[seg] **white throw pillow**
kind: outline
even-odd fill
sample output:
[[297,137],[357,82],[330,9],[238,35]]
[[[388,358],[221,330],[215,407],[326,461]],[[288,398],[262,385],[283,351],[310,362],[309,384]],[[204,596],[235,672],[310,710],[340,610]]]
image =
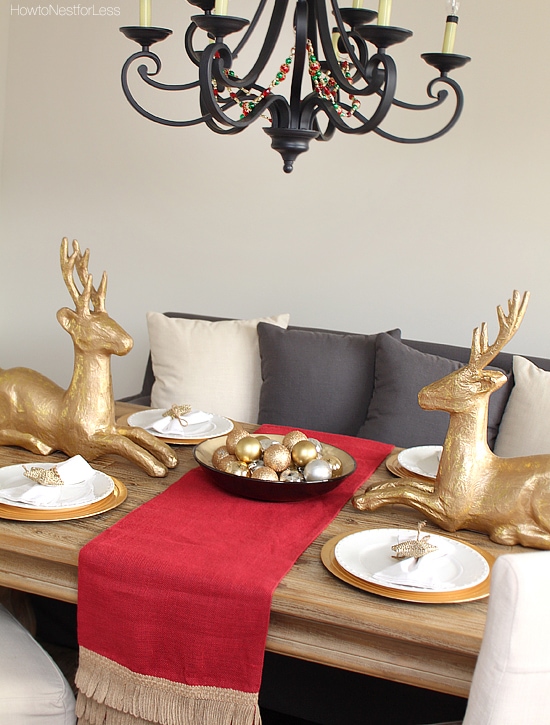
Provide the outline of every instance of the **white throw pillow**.
[[210,321],[180,318],[170,318],[161,313],[149,312],[147,318],[153,368],[155,379],[152,390],[151,401],[152,408],[167,408],[174,404],[188,404],[200,410],[225,416],[240,422],[257,423],[260,391],[262,381],[257,326],[260,321],[274,324],[286,328],[289,321],[289,314],[249,320]]
[[514,385],[505,409],[494,448],[495,454],[502,457],[515,457],[550,453],[550,373],[539,368],[530,361],[520,356],[513,356]]

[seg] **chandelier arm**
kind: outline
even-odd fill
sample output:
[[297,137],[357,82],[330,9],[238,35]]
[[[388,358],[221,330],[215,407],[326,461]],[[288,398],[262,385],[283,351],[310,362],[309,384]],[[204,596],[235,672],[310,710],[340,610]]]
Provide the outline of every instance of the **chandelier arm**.
[[196,82],[182,86],[165,86],[154,81],[149,77],[158,73],[161,68],[161,63],[159,58],[154,53],[143,51],[134,54],[127,59],[122,69],[121,78],[123,92],[131,106],[141,115],[150,120],[160,124],[175,127],[187,127],[199,124],[206,121],[206,116],[196,117],[198,118],[182,121],[178,121],[169,119],[165,119],[154,115],[141,106],[134,97],[129,87],[128,80],[128,72],[131,64],[136,60],[140,58],[149,58],[155,63],[156,71],[149,71],[145,65],[138,66],[138,73],[143,80],[150,85],[165,90],[186,90],[191,87],[195,87],[199,84]]
[[188,27],[185,34],[184,41],[184,46],[187,54],[192,63],[198,67],[200,64],[200,55],[195,50],[193,46],[193,39],[194,35],[198,28],[195,22],[192,21]]
[[212,118],[215,123],[241,130],[247,127],[272,106],[274,107],[273,113],[284,123],[289,124],[289,109],[286,100],[281,96],[270,94],[255,105],[254,110],[243,118],[236,120],[227,115],[224,110],[235,105],[233,100],[225,102],[221,107],[212,85],[212,79],[222,78],[223,83],[227,83],[227,80],[219,68],[219,64],[230,60],[230,52],[226,45],[219,43],[212,43],[203,52],[199,69],[201,109],[206,118]]
[[[302,100],[300,127],[307,128],[312,128],[315,121],[315,117],[320,111],[324,112],[335,127],[344,133],[362,135],[375,130],[384,119],[393,104],[397,78],[397,71],[394,60],[385,54],[377,54],[368,62],[378,67],[381,63],[384,67],[386,80],[383,90],[378,92],[380,102],[372,115],[369,119],[355,110],[354,117],[361,125],[352,127],[347,124],[332,104],[326,100],[319,97],[315,90]],[[339,103],[341,109],[350,110],[350,105]]]
[[340,11],[337,0],[331,0],[333,13],[341,39],[350,58],[356,70],[353,80],[360,78],[368,84],[366,89],[356,89],[342,72],[332,44],[332,32],[328,20],[324,0],[317,0],[317,9],[322,11],[317,13],[317,22],[322,46],[332,75],[343,90],[356,95],[370,95],[378,90],[378,86],[374,81],[372,67],[368,62],[368,54],[367,45],[364,39],[353,32],[353,36],[360,49],[360,55],[358,56],[349,40]]
[[[429,93],[433,95],[431,90],[433,85],[438,81],[445,82],[452,87],[455,92],[456,98],[456,105],[453,113],[449,121],[439,131],[423,137],[411,138],[399,137],[391,134],[379,128],[374,129],[374,132],[385,139],[404,144],[416,144],[428,142],[439,138],[446,134],[457,122],[462,112],[464,103],[464,97],[461,87],[452,79],[446,77],[442,77],[433,80],[428,87]],[[432,108],[441,104],[439,102],[426,106],[407,106],[413,110],[424,110],[427,108]],[[448,93],[445,93],[444,99],[448,97]],[[437,96],[441,96],[441,92]]]
[[454,90],[455,94],[460,100],[461,105],[463,105],[463,93],[459,84],[453,79],[442,75],[432,80],[427,87],[427,96],[436,100],[425,104],[414,104],[394,99],[394,106],[410,110],[425,110],[437,107],[445,101],[450,93],[444,88],[434,93],[434,86],[438,83],[444,83],[448,85]]
[[243,37],[240,41],[235,49],[232,54],[233,58],[237,58],[239,53],[245,46],[248,41],[261,17],[267,3],[267,0],[261,0],[250,23]]
[[[308,5],[307,0],[298,0],[296,7],[294,20],[295,26],[295,49],[289,106],[290,106],[290,127],[295,129],[302,128],[301,123],[301,94],[302,82],[307,55],[308,25]],[[305,128],[310,128],[308,124]]]
[[[226,84],[235,87],[243,87],[248,88],[257,82],[259,76],[264,69],[270,58],[277,43],[284,20],[288,4],[288,0],[275,0],[275,2],[265,39],[257,59],[253,66],[246,76],[242,78],[235,76],[230,79],[226,79]],[[231,59],[236,57],[235,53],[231,53]],[[226,70],[230,69],[231,65],[230,63]]]

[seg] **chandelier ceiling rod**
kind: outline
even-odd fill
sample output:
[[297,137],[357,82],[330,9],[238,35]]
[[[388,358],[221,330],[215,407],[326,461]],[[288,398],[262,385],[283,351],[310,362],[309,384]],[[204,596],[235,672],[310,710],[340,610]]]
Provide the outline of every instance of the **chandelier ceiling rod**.
[[[186,0],[203,12],[192,15],[185,35],[184,46],[188,59],[198,70],[198,79],[186,84],[164,84],[156,79],[162,67],[160,59],[150,47],[172,35],[172,30],[151,25],[151,0],[140,0],[140,25],[119,28],[123,34],[142,47],[128,58],[122,69],[122,88],[132,107],[147,119],[168,126],[185,127],[203,123],[218,134],[233,134],[241,132],[262,116],[271,122],[264,130],[271,138],[271,145],[283,157],[285,173],[292,172],[295,157],[308,150],[311,139],[328,141],[337,129],[344,133],[362,135],[371,131],[389,140],[401,143],[422,143],[441,137],[455,125],[463,108],[463,89],[447,74],[467,63],[471,58],[453,53],[458,17],[458,0],[450,0],[442,51],[422,54],[422,59],[440,73],[427,86],[428,103],[412,104],[396,99],[397,67],[387,49],[410,38],[412,31],[390,25],[391,0],[379,0],[378,12],[362,8],[363,0],[353,0],[353,7],[340,8],[337,0],[296,0],[293,20],[295,43],[269,85],[259,80],[278,44],[290,0],[273,0],[273,7],[260,51],[250,70],[240,78],[233,69],[233,62],[253,35],[269,1],[259,0],[252,21],[227,14],[227,0]],[[161,91],[186,91],[198,88],[200,115],[190,120],[172,120],[156,116],[140,105],[130,89],[128,78],[131,66],[142,59],[150,65],[138,64],[137,73],[148,86]],[[422,137],[406,138],[391,134],[380,127],[392,106],[410,110],[429,110],[441,106],[452,91],[455,101],[450,120],[437,132]],[[362,98],[371,97],[374,109],[369,117],[360,111]],[[226,38],[242,31],[244,35],[232,51]],[[280,93],[280,86],[291,73],[289,99]],[[306,73],[310,79],[311,91],[302,97],[303,78]],[[329,21],[329,6],[333,19]]]

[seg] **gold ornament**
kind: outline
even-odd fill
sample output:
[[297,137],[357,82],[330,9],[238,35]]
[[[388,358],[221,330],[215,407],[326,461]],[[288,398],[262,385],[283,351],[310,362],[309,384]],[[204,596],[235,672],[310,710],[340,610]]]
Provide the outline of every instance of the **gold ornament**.
[[486,323],[474,330],[469,364],[420,390],[418,398],[420,406],[428,410],[443,410],[451,414],[437,475],[433,485],[408,477],[379,484],[353,500],[359,510],[374,510],[387,504],[404,504],[419,510],[431,521],[448,531],[467,529],[487,533],[494,542],[508,546],[517,545],[550,550],[550,454],[507,458],[496,457],[487,444],[488,403],[491,393],[506,383],[506,376],[497,370],[486,369],[518,329],[525,312],[529,297],[527,292],[522,296],[515,290],[506,313],[498,305],[499,332],[493,345],[489,346]]
[[290,453],[286,447],[280,443],[274,443],[265,450],[263,458],[265,465],[271,468],[275,471],[280,472],[288,468],[291,462],[291,457]]
[[226,457],[230,456],[229,452],[225,446],[221,446],[215,450],[212,456],[212,464],[215,468],[219,468],[219,463]]
[[337,477],[342,474],[343,466],[342,461],[337,457],[333,455],[329,455],[327,456],[323,456],[323,460],[326,460],[329,464],[331,468],[332,472],[332,477]]
[[235,454],[236,446],[239,440],[250,435],[248,431],[240,427],[236,427],[227,435],[225,444],[230,454]]
[[260,466],[253,471],[251,475],[252,478],[255,479],[273,481],[279,481],[278,476],[275,470],[266,466]]
[[228,454],[227,456],[223,456],[214,466],[219,470],[225,472],[230,472],[229,469],[233,463],[240,463],[234,454]]
[[[69,255],[67,237],[61,243],[60,260],[63,279],[75,305],[75,310],[64,308],[58,311],[57,318],[74,342],[74,373],[69,387],[66,391],[38,372],[25,368],[0,369],[0,445],[19,446],[37,454],[47,455],[59,449],[70,456],[79,454],[89,461],[106,454],[118,454],[134,462],[152,476],[166,476],[167,469],[177,466],[177,459],[170,447],[142,428],[116,425],[110,366],[111,355],[126,355],[131,349],[134,341],[105,311],[107,277],[105,272],[97,289],[93,286],[92,277],[88,271],[89,249],[82,254],[77,241],[73,241],[73,252]],[[74,277],[75,269],[83,289],[79,290]]]
[[246,463],[236,460],[228,460],[227,458],[221,461],[222,468],[219,470],[223,470],[226,473],[233,475],[245,477],[250,477],[250,472]]
[[235,454],[238,459],[247,463],[257,460],[261,456],[262,450],[260,441],[254,437],[249,435],[240,439],[237,443],[235,449]]
[[283,439],[282,443],[291,451],[293,447],[298,441],[303,440],[307,440],[307,436],[303,432],[298,430],[294,430],[286,434]]
[[317,449],[314,443],[308,440],[302,440],[295,443],[292,450],[292,461],[297,465],[295,466],[303,467],[312,460],[316,459],[318,454]]

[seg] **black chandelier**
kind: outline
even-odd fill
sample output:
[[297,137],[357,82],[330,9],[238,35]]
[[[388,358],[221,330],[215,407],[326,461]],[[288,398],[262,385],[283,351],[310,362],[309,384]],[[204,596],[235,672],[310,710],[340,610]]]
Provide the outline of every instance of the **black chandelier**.
[[[151,0],[140,0],[140,25],[120,28],[123,34],[142,47],[128,58],[122,69],[122,89],[133,108],[151,121],[174,127],[186,127],[202,123],[218,134],[238,134],[262,116],[271,122],[264,130],[271,138],[271,145],[283,157],[285,173],[292,172],[294,159],[308,149],[311,139],[328,141],[336,131],[360,135],[372,131],[382,137],[400,143],[422,143],[441,137],[455,125],[463,108],[463,89],[447,74],[468,62],[471,58],[453,53],[457,21],[458,0],[447,0],[451,13],[447,16],[442,52],[424,53],[421,58],[440,73],[427,86],[428,102],[419,106],[396,99],[397,67],[387,49],[412,36],[412,31],[390,25],[391,0],[379,0],[378,12],[363,8],[363,0],[353,0],[353,7],[340,8],[337,0],[297,0],[293,17],[294,45],[269,85],[262,85],[259,80],[278,42],[288,7],[288,0],[270,0],[273,6],[259,54],[247,73],[239,77],[233,70],[234,61],[252,36],[269,0],[259,0],[252,21],[227,15],[227,0],[187,0],[204,12],[191,16],[184,43],[187,57],[198,69],[198,80],[173,86],[159,82],[156,78],[161,69],[161,59],[149,49],[172,34],[172,30],[151,26]],[[200,116],[189,120],[170,120],[153,115],[139,104],[130,90],[128,76],[131,64],[144,59],[152,62],[153,70],[141,63],[137,68],[138,75],[150,87],[165,91],[199,90]],[[455,102],[450,120],[437,132],[419,138],[402,138],[382,130],[380,126],[392,106],[410,110],[428,110],[440,106],[450,95],[453,91]],[[371,97],[374,110],[368,117],[360,110],[363,97]],[[289,99],[279,93],[281,85],[291,72]],[[226,42],[227,37],[244,30],[240,40],[232,50]],[[302,97],[303,78],[308,74],[311,90]],[[333,20],[329,21],[331,7]]]

